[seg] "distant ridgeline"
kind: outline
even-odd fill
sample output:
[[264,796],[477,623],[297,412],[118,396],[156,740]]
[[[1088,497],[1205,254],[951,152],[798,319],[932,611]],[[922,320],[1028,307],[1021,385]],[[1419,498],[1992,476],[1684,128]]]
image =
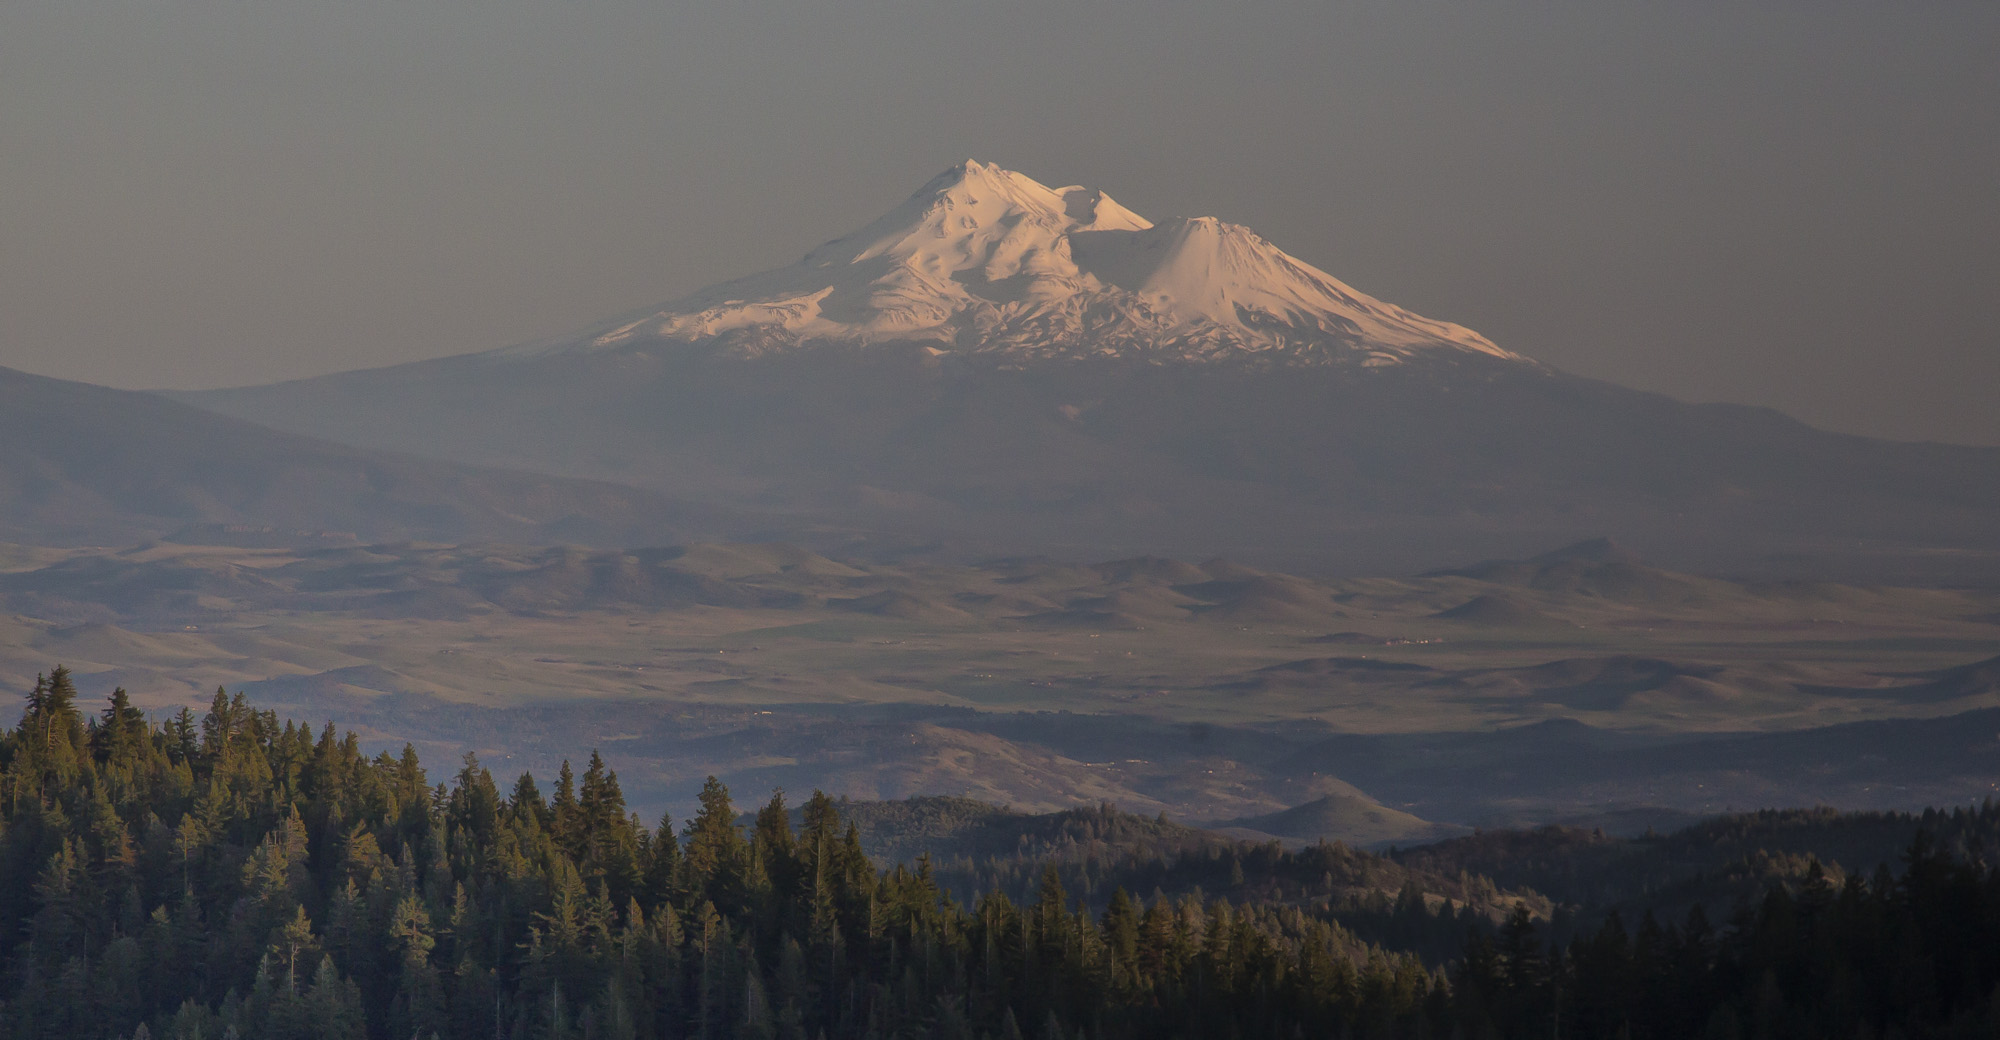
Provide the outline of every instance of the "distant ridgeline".
[[[998,886],[962,899],[948,895],[928,862],[879,870],[835,802],[816,792],[795,823],[779,795],[741,827],[724,786],[711,778],[687,827],[643,828],[597,755],[580,779],[565,765],[549,798],[524,774],[506,795],[470,755],[449,783],[431,786],[413,751],[367,757],[355,737],[284,722],[220,691],[204,717],[185,711],[156,727],[117,690],[101,714],[80,711],[71,677],[60,668],[37,682],[18,727],[0,736],[0,1035],[9,1038],[729,1038],[904,1037],[1087,1040],[1150,1037],[1992,1037],[2000,1017],[2000,872],[1919,836],[1867,881],[1786,850],[1764,856],[1759,891],[1710,917],[1697,900],[1675,926],[1658,925],[1644,899],[1648,845],[1561,831],[1472,838],[1387,860],[1328,844],[1290,852],[1132,826],[1108,808],[1064,815],[1068,838],[1044,847],[1030,896],[1019,856],[962,857],[958,880]],[[1755,823],[1675,835],[1678,863],[1735,862],[1759,832]],[[1578,879],[1597,890],[1568,906],[1467,873],[1474,860],[1523,877]],[[1932,818],[1964,849],[1990,848],[2000,815],[1989,809]],[[1859,833],[1906,834],[1912,818],[1828,816],[1814,824],[1860,851]],[[1675,874],[1680,898],[1701,890],[1700,872]],[[1727,846],[1721,861],[1688,850],[1703,840]],[[1635,908],[1636,925],[1593,908]],[[1072,901],[1065,879],[1095,896]]]

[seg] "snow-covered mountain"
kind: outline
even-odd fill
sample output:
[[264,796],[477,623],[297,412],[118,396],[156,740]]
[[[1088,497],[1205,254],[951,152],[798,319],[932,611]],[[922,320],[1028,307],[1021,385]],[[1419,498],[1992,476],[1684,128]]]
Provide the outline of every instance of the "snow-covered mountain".
[[798,540],[837,551],[1111,554],[1228,554],[1295,568],[1428,569],[1606,535],[1680,567],[1750,566],[1768,556],[2000,561],[2000,450],[1880,442],[1816,431],[1766,410],[1688,403],[1573,376],[1498,347],[1476,333],[1370,298],[1242,228],[1203,218],[1151,223],[1095,189],[1050,187],[996,167],[969,162],[945,172],[887,215],[784,266],[548,342],[266,386],[178,395],[213,411],[346,444],[628,484],[720,510],[739,524],[717,535]]
[[731,352],[752,356],[816,345],[921,344],[934,353],[979,354],[1002,363],[1052,358],[1123,357],[1162,361],[1256,360],[1265,363],[1391,365],[1430,351],[1519,359],[1471,330],[1376,300],[1282,251],[1250,229],[1203,216],[1152,223],[1095,188],[1049,188],[1019,173],[969,160],[938,175],[905,202],[864,228],[814,249],[796,264],[725,283],[571,337],[502,352],[511,357],[676,342],[715,341]]

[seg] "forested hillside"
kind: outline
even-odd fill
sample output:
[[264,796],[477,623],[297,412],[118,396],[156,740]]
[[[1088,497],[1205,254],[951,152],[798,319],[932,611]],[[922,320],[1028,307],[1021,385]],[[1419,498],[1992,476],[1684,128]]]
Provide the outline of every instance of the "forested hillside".
[[814,795],[795,834],[775,796],[745,836],[723,786],[711,781],[686,828],[646,828],[627,812],[615,777],[594,754],[581,778],[564,769],[546,796],[526,775],[505,790],[470,756],[448,783],[433,786],[415,755],[366,757],[355,738],[281,721],[219,691],[208,713],[151,726],[118,691],[101,713],[85,717],[70,677],[60,668],[34,688],[19,726],[0,742],[6,788],[0,851],[0,936],[8,936],[3,1030],[8,1037],[518,1037],[1109,1036],[1321,1033],[1372,1021],[1402,1031],[1446,1015],[1445,981],[1410,958],[1373,952],[1340,927],[1297,905],[1239,906],[1193,899],[1145,904],[1116,894],[1101,918],[1076,911],[1052,871],[1025,906],[995,894],[967,907],[944,898],[927,868],[877,871],[827,797]]
[[[1087,810],[1059,826],[1087,836],[1037,861],[993,855],[961,861],[959,883],[988,887],[951,897],[930,860],[879,870],[834,801],[816,792],[795,820],[779,794],[741,825],[727,789],[711,779],[693,820],[647,827],[628,811],[616,777],[593,752],[580,778],[566,764],[546,794],[530,775],[503,786],[470,755],[447,781],[434,785],[414,753],[366,755],[355,735],[297,725],[219,691],[205,716],[185,711],[156,726],[116,690],[101,711],[88,712],[64,669],[36,682],[17,727],[0,736],[0,1035],[12,1038],[355,1038],[910,1037],[1073,1038],[1334,1036],[1599,1037],[1990,1036],[2000,1017],[2000,872],[1947,850],[1921,832],[1894,867],[1835,875],[1806,853],[1801,876],[1780,877],[1753,902],[1692,910],[1666,927],[1650,914],[1577,922],[1579,909],[1467,873],[1397,863],[1337,846],[1191,845],[1180,853],[1091,858],[1092,841],[1129,824]],[[1581,939],[1543,942],[1553,920]]]
[[[1502,890],[1485,877],[1456,869],[1433,871],[1325,840],[1288,852],[1279,841],[1249,842],[1167,820],[1123,812],[1108,804],[1042,814],[1020,813],[964,797],[918,797],[898,801],[838,803],[843,819],[854,826],[864,852],[882,864],[910,863],[924,856],[945,892],[968,903],[991,891],[1019,900],[1032,900],[1049,869],[1055,869],[1069,895],[1091,911],[1103,911],[1118,890],[1160,898],[1211,893],[1237,902],[1322,904],[1354,910],[1386,908],[1406,888],[1454,903],[1479,919],[1498,923],[1516,903],[1526,903],[1540,916],[1552,911],[1552,903],[1530,889]],[[1454,937],[1463,939],[1464,927],[1453,926]]]
[[1993,863],[2000,859],[2000,806],[1989,802],[1976,806],[1918,812],[1839,812],[1830,808],[1770,810],[1716,817],[1670,833],[1617,839],[1597,830],[1551,826],[1528,831],[1488,831],[1400,852],[1392,858],[1417,874],[1484,876],[1507,888],[1541,892],[1557,903],[1574,908],[1575,918],[1586,923],[1616,910],[1632,916],[1647,910],[1679,916],[1697,904],[1720,908],[1758,899],[1775,883],[1797,891],[1816,867],[1837,880],[1848,874],[1869,874],[1879,864],[1894,863],[1920,836],[1958,861]]

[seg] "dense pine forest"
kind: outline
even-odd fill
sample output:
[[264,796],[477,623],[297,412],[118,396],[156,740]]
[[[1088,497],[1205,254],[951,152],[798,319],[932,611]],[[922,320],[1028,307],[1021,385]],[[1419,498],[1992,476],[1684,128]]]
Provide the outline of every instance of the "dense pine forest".
[[[1937,842],[1927,828],[1880,869],[1848,873],[1792,848],[1799,870],[1765,872],[1760,890],[1713,907],[1697,900],[1665,924],[1639,895],[1563,903],[1514,880],[1505,889],[1455,862],[1492,854],[1493,839],[1436,853],[1424,869],[1340,847],[1185,846],[1170,854],[1046,856],[1036,863],[964,860],[946,884],[928,859],[881,870],[833,801],[816,792],[796,814],[777,793],[743,823],[724,785],[710,779],[693,820],[645,825],[627,809],[616,777],[593,752],[580,777],[567,764],[546,788],[526,774],[503,786],[471,756],[435,785],[414,753],[366,755],[355,735],[297,725],[219,691],[205,715],[184,711],[155,725],[118,690],[100,711],[82,707],[69,673],[58,668],[34,685],[18,725],[0,737],[0,1035],[10,1038],[402,1038],[901,1037],[1090,1040],[1149,1037],[1863,1038],[2000,1036],[2000,871],[1985,865],[1978,841]],[[1578,872],[1543,863],[1518,875],[1612,885],[1614,856]],[[1332,892],[1357,877],[1376,888],[1367,899]],[[1976,832],[1993,812],[1951,816]]]

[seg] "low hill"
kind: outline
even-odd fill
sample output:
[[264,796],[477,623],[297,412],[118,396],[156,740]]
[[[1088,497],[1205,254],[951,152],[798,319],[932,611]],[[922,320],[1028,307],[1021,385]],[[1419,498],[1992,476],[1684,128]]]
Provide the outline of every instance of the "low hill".
[[[1024,902],[1032,897],[1045,868],[1056,867],[1070,893],[1099,910],[1117,887],[1139,896],[1205,893],[1241,901],[1270,899],[1356,908],[1377,904],[1401,891],[1426,894],[1433,905],[1449,900],[1472,911],[1474,920],[1495,920],[1519,900],[1546,914],[1552,906],[1537,892],[1499,888],[1486,878],[1413,866],[1339,842],[1316,841],[1287,851],[1267,836],[1254,839],[1124,812],[1107,804],[1032,815],[966,797],[917,797],[890,801],[838,801],[841,819],[854,827],[863,850],[878,863],[910,865],[926,854],[942,886],[964,897],[996,889]],[[793,827],[803,826],[802,812],[794,809]],[[1452,938],[1464,936],[1462,924]]]
[[1364,848],[1427,841],[1461,832],[1463,828],[1435,824],[1410,814],[1389,808],[1358,794],[1334,793],[1279,812],[1213,823],[1214,829],[1247,838],[1267,836],[1306,842],[1339,841]]
[[970,798],[945,796],[926,796],[890,801],[839,801],[842,819],[855,826],[863,849],[871,858],[884,863],[911,862],[926,852],[936,861],[965,858],[1015,857],[1044,858],[1087,849],[1164,854],[1230,844],[1228,837],[1165,819],[1122,812],[1108,805],[1046,813],[1028,813]]

